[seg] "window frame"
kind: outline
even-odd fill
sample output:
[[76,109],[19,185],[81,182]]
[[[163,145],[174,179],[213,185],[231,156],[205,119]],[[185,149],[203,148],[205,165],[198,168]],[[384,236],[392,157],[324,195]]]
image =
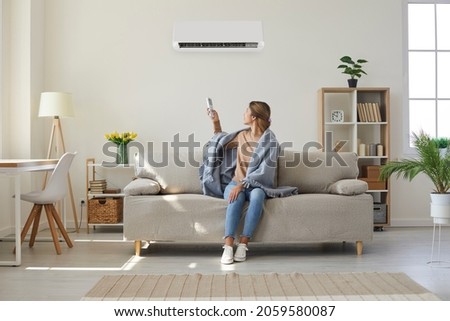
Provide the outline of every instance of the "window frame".
[[4,30],[3,19],[3,0],[0,0],[0,134],[1,132],[0,139],[0,158],[3,158],[3,137],[5,136],[3,132],[4,130],[4,123],[3,96],[4,92],[3,81],[4,77],[3,72],[3,34]]
[[[403,0],[403,68],[404,72],[403,83],[403,117],[404,129],[402,133],[403,137],[403,153],[407,155],[416,155],[417,153],[414,147],[410,146],[410,106],[409,83],[409,45],[408,41],[409,35],[408,22],[408,8],[409,4],[450,4],[450,0]],[[446,99],[439,99],[436,91],[438,86],[437,81],[438,74],[435,73],[436,80],[435,89],[436,94],[434,99],[436,112],[437,111],[438,100],[448,100]],[[439,51],[436,47],[433,52],[436,57]],[[439,118],[435,117],[436,129]],[[435,70],[437,70],[437,59],[435,59]],[[437,37],[437,33],[435,33],[435,38]],[[435,29],[436,31],[436,24]]]

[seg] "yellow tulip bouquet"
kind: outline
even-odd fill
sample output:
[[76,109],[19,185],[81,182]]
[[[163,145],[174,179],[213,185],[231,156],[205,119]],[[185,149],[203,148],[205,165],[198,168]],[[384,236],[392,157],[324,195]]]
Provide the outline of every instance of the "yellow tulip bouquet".
[[128,157],[127,144],[135,139],[136,139],[137,135],[135,132],[127,132],[119,133],[116,131],[114,132],[105,134],[105,138],[109,141],[114,142],[117,146],[116,164],[128,164]]
[[135,132],[127,132],[119,133],[116,131],[114,132],[105,134],[105,137],[107,140],[119,145],[120,144],[127,144],[135,139],[136,139],[137,135]]

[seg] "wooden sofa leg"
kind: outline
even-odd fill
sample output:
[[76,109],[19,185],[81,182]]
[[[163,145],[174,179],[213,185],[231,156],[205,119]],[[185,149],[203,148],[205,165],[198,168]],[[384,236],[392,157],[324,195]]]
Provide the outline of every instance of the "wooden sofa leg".
[[141,240],[135,240],[135,254],[136,256],[140,256],[141,252],[142,242]]
[[362,255],[363,251],[363,242],[361,241],[356,241],[356,249],[357,255]]

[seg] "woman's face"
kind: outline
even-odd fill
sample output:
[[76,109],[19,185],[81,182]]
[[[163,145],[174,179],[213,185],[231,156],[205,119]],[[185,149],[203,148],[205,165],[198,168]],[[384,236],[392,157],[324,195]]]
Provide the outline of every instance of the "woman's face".
[[244,113],[244,123],[245,125],[249,125],[254,121],[254,117],[252,117],[251,111],[249,107],[247,107]]

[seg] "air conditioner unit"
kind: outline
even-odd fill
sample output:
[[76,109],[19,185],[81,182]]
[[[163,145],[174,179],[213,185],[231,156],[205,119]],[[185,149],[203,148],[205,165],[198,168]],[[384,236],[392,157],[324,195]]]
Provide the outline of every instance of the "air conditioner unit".
[[210,51],[219,51],[223,52],[236,51],[260,51],[264,47],[262,21],[183,21],[174,23],[173,34],[173,46],[175,50],[189,52],[195,51],[199,52]]

